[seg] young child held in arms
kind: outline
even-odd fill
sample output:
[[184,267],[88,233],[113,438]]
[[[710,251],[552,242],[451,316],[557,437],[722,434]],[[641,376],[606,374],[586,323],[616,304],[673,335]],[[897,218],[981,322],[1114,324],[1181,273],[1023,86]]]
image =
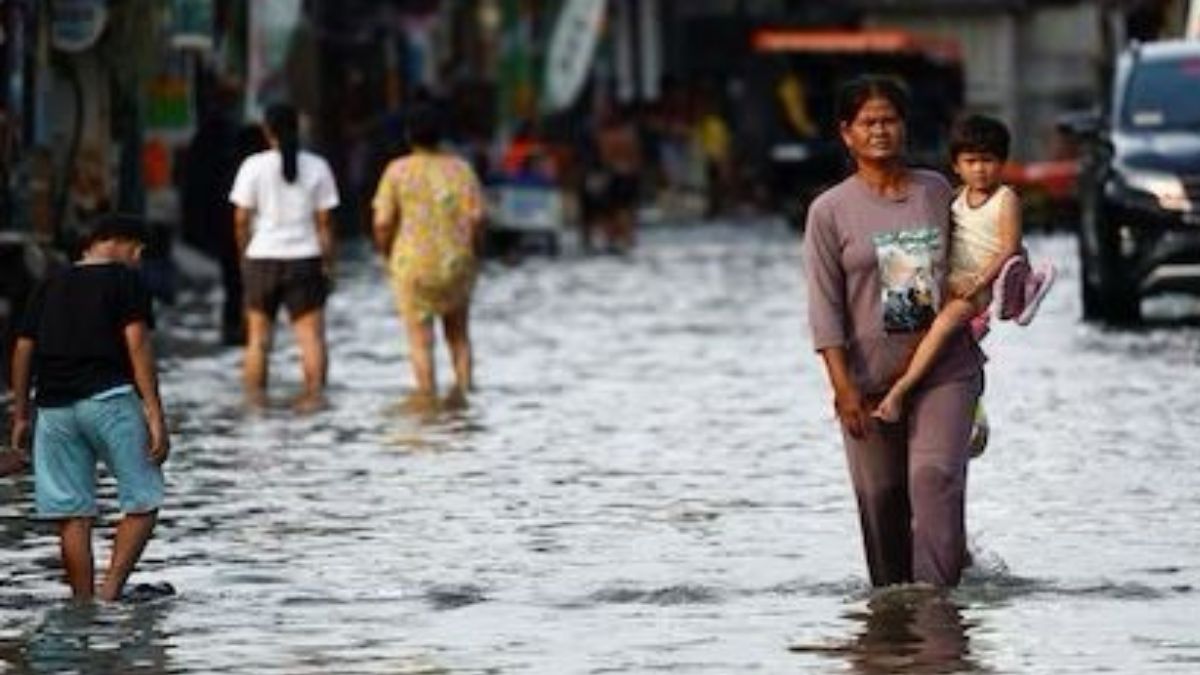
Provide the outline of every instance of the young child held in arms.
[[974,115],[962,119],[952,130],[950,145],[952,168],[963,184],[951,205],[953,227],[949,253],[948,298],[928,332],[919,343],[905,372],[892,386],[872,415],[886,422],[901,420],[906,396],[928,371],[950,335],[968,322],[975,325],[977,338],[982,337],[989,308],[994,302],[999,320],[1011,320],[1023,326],[1030,322],[1055,277],[1054,267],[1048,263],[1041,264],[1037,270],[1031,268],[1022,244],[1021,212],[1019,199],[1012,189],[1000,182],[1001,170],[1008,156],[1010,135],[1003,123],[988,117]]

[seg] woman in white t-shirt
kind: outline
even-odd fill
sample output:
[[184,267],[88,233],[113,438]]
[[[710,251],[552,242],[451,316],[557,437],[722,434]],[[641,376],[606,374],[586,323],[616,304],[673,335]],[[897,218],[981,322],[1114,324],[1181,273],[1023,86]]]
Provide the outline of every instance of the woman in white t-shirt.
[[247,336],[243,375],[247,395],[260,400],[266,390],[268,360],[275,316],[281,304],[286,306],[301,354],[305,388],[302,403],[310,405],[318,403],[326,380],[327,354],[324,332],[324,304],[330,289],[334,260],[334,228],[330,211],[339,204],[338,191],[328,163],[318,155],[299,149],[297,112],[288,105],[273,105],[266,110],[264,130],[271,149],[249,156],[239,168],[229,199],[234,205],[237,242],[242,257]]

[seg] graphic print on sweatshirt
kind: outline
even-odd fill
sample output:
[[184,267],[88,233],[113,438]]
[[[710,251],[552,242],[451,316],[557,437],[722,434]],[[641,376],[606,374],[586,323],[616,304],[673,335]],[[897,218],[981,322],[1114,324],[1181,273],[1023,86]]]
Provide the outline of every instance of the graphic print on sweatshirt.
[[939,230],[929,227],[882,233],[873,236],[881,283],[881,300],[884,330],[889,333],[908,333],[927,329],[932,322],[940,306],[940,290],[935,282],[934,265],[940,246]]

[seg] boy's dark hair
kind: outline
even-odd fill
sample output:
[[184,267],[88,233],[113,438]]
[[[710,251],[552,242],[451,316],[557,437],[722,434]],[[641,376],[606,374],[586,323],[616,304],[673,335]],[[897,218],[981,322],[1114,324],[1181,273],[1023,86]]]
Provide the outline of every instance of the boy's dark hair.
[[98,216],[90,221],[84,228],[80,241],[81,249],[85,250],[95,243],[106,241],[127,241],[145,244],[147,240],[147,233],[145,225],[142,219],[136,215],[120,213],[111,213]]
[[838,92],[835,111],[838,123],[849,124],[854,121],[862,107],[872,98],[882,98],[890,102],[902,120],[907,121],[910,107],[909,96],[904,86],[894,78],[878,75],[862,75],[842,84]]
[[1008,160],[1010,141],[1010,134],[1006,126],[1000,121],[994,118],[977,114],[963,117],[955,123],[951,131],[949,146],[951,162],[955,161],[962,153],[969,152],[990,154],[1002,161]]
[[435,147],[443,140],[443,120],[440,112],[433,103],[419,102],[413,105],[406,116],[406,123],[408,139],[412,145],[427,148]]

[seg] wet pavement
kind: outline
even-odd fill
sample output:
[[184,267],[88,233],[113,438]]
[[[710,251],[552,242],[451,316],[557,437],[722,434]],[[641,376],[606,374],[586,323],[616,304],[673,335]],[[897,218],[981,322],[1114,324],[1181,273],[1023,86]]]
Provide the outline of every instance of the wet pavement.
[[671,228],[648,232],[632,257],[573,257],[488,268],[473,315],[479,387],[467,406],[425,405],[405,398],[410,379],[402,335],[376,264],[348,261],[331,307],[332,385],[328,410],[301,416],[288,407],[300,379],[290,336],[281,332],[273,370],[275,401],[265,412],[244,409],[237,376],[239,353],[216,348],[215,313],[182,306],[163,317],[163,388],[175,431],[168,507],[135,581],[168,581],[179,595],[147,603],[80,609],[63,602],[52,531],[29,524],[30,481],[0,480],[0,672],[265,673],[1173,673],[1200,673],[1200,471],[1200,333],[1193,301],[1169,300],[1152,307],[1156,320],[1140,331],[1110,331],[1079,323],[1077,266],[1070,237],[1033,238],[1031,249],[1060,265],[1060,280],[1031,328],[996,327],[986,343],[992,448],[972,465],[968,518],[979,566],[948,601],[908,588],[869,597],[854,511],[823,373],[808,344],[798,240],[779,225]]

